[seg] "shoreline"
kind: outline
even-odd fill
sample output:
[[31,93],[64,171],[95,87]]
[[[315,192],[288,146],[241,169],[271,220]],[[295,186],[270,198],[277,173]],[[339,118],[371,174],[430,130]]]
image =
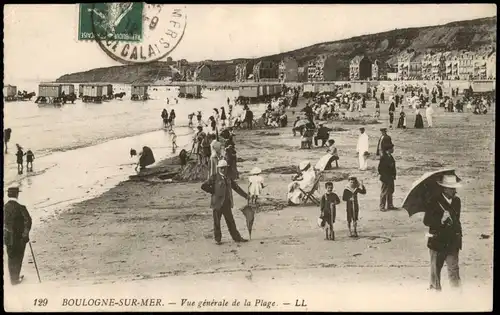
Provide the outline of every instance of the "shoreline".
[[[300,150],[300,137],[292,137],[291,127],[248,131],[236,130],[236,144],[237,156],[245,161],[237,163],[241,175],[238,184],[246,190],[247,172],[257,165],[263,170],[266,185],[250,242],[242,245],[232,242],[222,222],[223,245],[217,246],[213,242],[212,220],[209,195],[200,190],[201,182],[159,183],[127,180],[96,198],[79,203],[53,221],[49,221],[32,237],[39,267],[46,281],[76,281],[97,280],[107,282],[215,273],[229,273],[234,271],[291,270],[324,267],[337,267],[347,274],[354,272],[354,267],[373,271],[373,266],[385,273],[413,266],[428,266],[428,252],[424,240],[425,229],[420,214],[411,217],[402,209],[380,213],[378,207],[379,185],[375,159],[369,159],[369,168],[366,172],[358,171],[354,150],[360,124],[336,122],[327,125],[331,127],[343,127],[345,131],[331,132],[340,154],[339,169],[326,172],[325,180],[320,183],[320,193],[324,192],[324,181],[333,180],[336,193],[341,194],[347,176],[352,174],[363,179],[368,191],[360,200],[361,206],[358,241],[347,237],[344,204],[340,205],[336,227],[337,241],[331,242],[323,241],[324,235],[316,226],[319,208],[311,204],[292,207],[286,206],[286,186],[290,180],[289,169],[306,159],[315,164],[324,153],[325,149]],[[413,183],[423,172],[452,165],[464,180],[465,188],[459,192],[464,208],[463,219],[465,248],[461,255],[461,264],[476,281],[490,283],[490,272],[483,272],[492,268],[493,239],[479,240],[479,234],[493,234],[493,199],[484,197],[493,195],[493,170],[491,138],[487,136],[494,125],[490,115],[446,113],[437,108],[436,128],[417,130],[389,130],[396,147],[395,157],[398,169],[394,202],[398,207]],[[234,200],[233,212],[238,229],[244,238],[248,238],[243,215],[239,210],[247,204],[245,200],[233,192]],[[385,110],[380,124],[364,125],[370,137],[370,151],[374,151],[380,128],[386,124]],[[175,158],[159,161],[158,167],[170,172]],[[451,127],[464,136],[459,139],[450,138]],[[23,265],[24,274],[32,271],[30,265]],[[298,112],[304,101],[301,97],[301,105],[287,110]],[[415,115],[408,115],[408,126],[412,125]],[[423,267],[419,277],[427,277],[427,270]],[[457,144],[461,142],[465,150],[456,151]],[[474,161],[470,161],[469,152],[476,152]],[[367,113],[373,110],[373,104],[367,103]],[[52,258],[55,252],[58,256],[57,261]]]

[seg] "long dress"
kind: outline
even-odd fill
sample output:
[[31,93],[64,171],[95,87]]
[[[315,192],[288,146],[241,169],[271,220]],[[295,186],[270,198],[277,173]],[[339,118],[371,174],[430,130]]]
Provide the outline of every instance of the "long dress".
[[227,163],[228,163],[229,168],[228,169],[228,177],[234,180],[239,178],[239,176],[237,168],[237,157],[235,148],[231,145],[226,148],[225,158]]
[[424,128],[423,120],[422,116],[418,110],[416,113],[416,117],[414,126],[415,128],[420,129]]
[[406,127],[406,114],[404,112],[400,112],[400,116],[398,122],[397,128],[400,128],[405,129]]
[[262,176],[258,175],[254,175],[249,177],[249,188],[248,188],[250,196],[257,196],[257,197],[261,195],[263,189],[264,179]]
[[302,192],[298,188],[300,187],[303,191],[309,192],[314,186],[316,179],[316,174],[312,166],[310,169],[302,173],[302,180],[293,182],[288,185],[288,189],[287,198],[290,202],[297,205],[302,202]]

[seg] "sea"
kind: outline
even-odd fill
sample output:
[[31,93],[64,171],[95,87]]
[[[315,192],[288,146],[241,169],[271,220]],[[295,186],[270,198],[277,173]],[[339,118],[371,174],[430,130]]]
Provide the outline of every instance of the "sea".
[[[137,162],[137,157],[130,157],[129,151],[133,148],[140,152],[143,146],[149,146],[153,151],[157,163],[164,159],[178,154],[183,148],[190,152],[195,129],[188,127],[188,114],[201,110],[205,123],[213,112],[213,108],[225,107],[227,112],[227,97],[234,106],[234,101],[238,94],[238,90],[203,90],[203,99],[188,99],[178,98],[178,87],[170,86],[151,86],[148,91],[152,99],[145,101],[130,101],[131,85],[113,84],[114,93],[125,92],[125,97],[97,104],[85,103],[78,100],[73,104],[66,104],[61,107],[47,106],[38,106],[35,102],[36,96],[31,101],[11,102],[4,103],[4,128],[11,128],[12,132],[8,150],[8,154],[4,154],[4,188],[17,184],[21,188],[20,201],[27,206],[34,220],[46,220],[71,207],[71,205],[100,195],[136,173],[134,169]],[[18,174],[16,162],[16,144],[20,144],[24,151],[32,150],[35,156],[33,172],[27,172],[25,164],[23,174]],[[173,153],[170,133],[163,128],[161,113],[164,108],[170,112],[173,108],[176,114],[175,131],[179,148]],[[21,90],[38,92],[37,81],[10,82]],[[264,111],[266,104],[257,104],[251,109],[258,115]],[[234,116],[242,113],[242,106],[235,106],[233,110]],[[77,91],[79,82],[74,82]],[[192,122],[196,127],[196,116]]]

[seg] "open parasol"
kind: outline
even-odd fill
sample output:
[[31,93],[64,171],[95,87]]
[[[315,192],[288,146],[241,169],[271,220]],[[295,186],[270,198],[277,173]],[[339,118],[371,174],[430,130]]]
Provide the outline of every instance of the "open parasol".
[[249,233],[249,237],[251,240],[251,235],[254,221],[255,215],[255,210],[252,206],[248,205],[245,205],[241,210],[244,215],[246,219],[247,227]]
[[297,121],[297,123],[293,126],[296,128],[304,126],[308,123],[310,122],[307,120],[302,119],[302,120]]
[[[402,207],[408,211],[410,217],[414,214],[420,212],[424,212],[427,208],[427,204],[433,197],[435,193],[441,191],[437,182],[437,181],[441,179],[443,175],[456,175],[454,169],[446,168],[448,169],[443,169],[432,172],[428,172],[424,174],[417,180],[413,183],[412,187],[407,195],[404,200]],[[457,175],[457,180],[461,181],[460,180]]]

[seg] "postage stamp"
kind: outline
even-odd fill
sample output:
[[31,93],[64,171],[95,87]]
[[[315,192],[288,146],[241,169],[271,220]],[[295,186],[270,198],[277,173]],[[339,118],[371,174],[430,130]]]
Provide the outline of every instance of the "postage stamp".
[[[132,13],[133,7],[125,5],[125,3],[106,3],[107,12],[113,12],[105,16],[100,13],[98,4],[91,4],[90,13],[90,20],[93,37],[104,52],[113,59],[125,64],[146,63],[159,60],[167,56],[175,49],[182,39],[186,28],[187,20],[185,8],[173,5],[153,4],[144,4],[135,11],[143,10],[141,17],[136,13]],[[123,24],[124,35],[117,29],[112,26]],[[118,19],[126,16],[126,21],[122,22]],[[139,36],[139,31],[143,31],[137,42],[136,40]],[[103,25],[107,27],[103,29]]]
[[126,3],[80,3],[78,40],[94,40],[97,38],[104,38],[111,37],[120,41],[133,42],[138,42],[142,41],[143,30],[141,20],[142,20],[144,4],[140,2],[134,3],[130,2]]

